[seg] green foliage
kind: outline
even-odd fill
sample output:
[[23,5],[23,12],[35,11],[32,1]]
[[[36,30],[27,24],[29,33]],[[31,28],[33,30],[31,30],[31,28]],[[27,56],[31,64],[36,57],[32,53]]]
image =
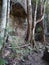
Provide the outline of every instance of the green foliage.
[[38,32],[42,31],[42,28],[38,28]]
[[[23,56],[27,55],[29,54],[32,53],[32,50],[34,50],[31,48],[31,46],[27,46],[23,48],[23,44],[22,44],[23,42],[21,43],[20,40],[22,41],[20,38],[17,38],[14,36],[14,37],[12,36],[11,48],[14,51],[14,54],[11,53],[11,56],[9,56],[13,58],[15,56],[15,57],[20,59],[23,58]],[[16,39],[15,38],[16,38]],[[21,46],[22,46],[22,47]]]
[[32,4],[35,4],[36,2],[36,0],[32,0]]
[[[23,56],[31,53],[33,50],[31,47],[32,46],[28,46],[24,48],[21,48],[21,46],[17,46],[16,44],[13,44],[11,45],[12,49],[13,50],[17,53],[15,54],[19,54],[17,55],[21,54]],[[12,54],[12,56],[13,56],[13,55]]]
[[12,43],[14,44],[11,44],[11,48],[14,50],[16,50],[16,44]]
[[8,62],[5,60],[1,58],[0,59],[0,65],[6,65]]
[[42,30],[41,26],[40,28],[39,26],[36,31],[38,32],[36,33],[40,33]]

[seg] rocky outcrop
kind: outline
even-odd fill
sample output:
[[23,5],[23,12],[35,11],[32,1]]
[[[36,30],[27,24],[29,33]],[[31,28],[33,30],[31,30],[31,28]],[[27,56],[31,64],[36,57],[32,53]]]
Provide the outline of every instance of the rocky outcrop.
[[24,8],[26,13],[27,13],[27,0],[10,0],[13,2],[16,4],[16,3],[20,3],[23,8]]

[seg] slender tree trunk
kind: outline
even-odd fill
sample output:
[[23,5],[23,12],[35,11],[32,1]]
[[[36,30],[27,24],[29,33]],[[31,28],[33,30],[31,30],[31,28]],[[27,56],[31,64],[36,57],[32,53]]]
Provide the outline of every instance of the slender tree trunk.
[[7,0],[7,28],[9,26],[9,22],[10,10],[10,0]]
[[[43,19],[41,22],[42,30],[42,34],[41,32],[42,38],[42,43],[44,40],[44,30]],[[43,13],[43,1],[41,0],[41,15],[40,13],[41,17]]]
[[[42,16],[44,12],[44,16],[45,18],[45,14],[46,4],[47,0],[45,2],[45,6],[44,4],[44,0],[41,0],[41,16]],[[45,33],[44,29],[45,31],[44,24],[44,19],[40,22],[42,22],[41,27],[42,25],[42,42],[46,43],[45,42]]]
[[6,20],[7,8],[7,0],[3,0],[2,11],[2,22],[1,26],[2,30],[1,32],[1,36],[4,37],[4,32],[6,25]]
[[27,13],[28,17],[27,15],[28,26],[26,39],[30,42],[31,41],[32,29],[32,11],[31,0],[27,0]]
[[4,46],[5,42],[5,36],[6,32],[5,34],[6,29],[5,31],[6,25],[7,20],[6,22],[7,9],[7,0],[3,0],[2,9],[2,17],[1,28],[2,29],[1,32],[1,37],[3,37],[3,44],[1,50],[1,54],[0,52],[1,55],[1,59],[3,55]]
[[32,32],[33,36],[33,45],[35,45],[35,46],[32,47],[35,47],[36,45],[35,39],[35,32],[36,24],[37,20],[36,22],[37,12],[38,4],[38,0],[36,2],[35,12],[34,17],[34,22],[33,33]]
[[[34,17],[34,21],[33,34],[33,41],[34,47],[36,47],[35,36],[35,31],[36,25],[42,21],[42,28],[43,26],[44,27],[44,23],[43,22],[45,14],[46,2],[45,0],[45,3],[41,4],[41,12],[40,16],[41,14],[41,19],[36,20],[37,14],[38,2],[38,0],[36,2],[35,14]],[[42,33],[42,34],[44,38],[45,41],[45,39],[44,30],[45,29],[43,27]],[[43,0],[42,1],[43,3]],[[43,5],[43,6],[42,7],[42,5]],[[43,12],[43,10],[44,10],[44,11]]]

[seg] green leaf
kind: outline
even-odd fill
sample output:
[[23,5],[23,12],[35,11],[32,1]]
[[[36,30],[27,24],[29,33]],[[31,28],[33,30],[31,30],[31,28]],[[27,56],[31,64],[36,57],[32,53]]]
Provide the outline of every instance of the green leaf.
[[5,65],[9,63],[5,60],[1,58],[0,59],[0,65]]

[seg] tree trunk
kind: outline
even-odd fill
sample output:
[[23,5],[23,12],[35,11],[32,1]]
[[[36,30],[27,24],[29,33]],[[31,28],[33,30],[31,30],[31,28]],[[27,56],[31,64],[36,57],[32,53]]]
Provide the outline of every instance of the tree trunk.
[[[41,32],[42,38],[42,42],[45,42],[45,38],[44,29],[44,19],[41,21],[42,25],[41,23],[42,29],[42,34]],[[44,5],[44,0],[41,0],[41,17],[43,14],[43,12],[45,16],[45,11],[46,5],[45,3],[45,8]],[[45,2],[46,3],[46,0]]]
[[31,41],[32,29],[32,11],[31,0],[27,0],[27,16],[28,26],[27,33],[26,40],[30,42]]
[[[46,2],[46,0],[44,4],[43,1],[44,0],[42,0],[41,9],[41,14],[40,12],[41,17],[40,18],[42,19],[36,20],[37,14],[38,2],[38,0],[36,2],[35,14],[34,17],[34,21],[33,34],[33,41],[34,47],[36,47],[35,36],[35,31],[36,25],[39,23],[43,23],[41,24],[42,26],[42,36],[43,40],[45,40],[44,29],[44,22],[43,22],[45,14]],[[43,12],[43,10],[44,10],[44,11]]]
[[10,10],[10,0],[7,0],[7,19],[6,17],[7,21],[7,28],[9,26],[9,22]]
[[1,36],[4,37],[4,32],[6,24],[6,19],[7,7],[7,0],[3,0],[2,11],[2,20],[1,27],[2,31],[1,32]]
[[37,12],[38,4],[38,0],[36,2],[35,12],[34,17],[34,22],[33,33],[32,32],[33,36],[33,47],[37,46],[36,45],[35,38],[35,32],[36,24],[37,20],[36,22]]

